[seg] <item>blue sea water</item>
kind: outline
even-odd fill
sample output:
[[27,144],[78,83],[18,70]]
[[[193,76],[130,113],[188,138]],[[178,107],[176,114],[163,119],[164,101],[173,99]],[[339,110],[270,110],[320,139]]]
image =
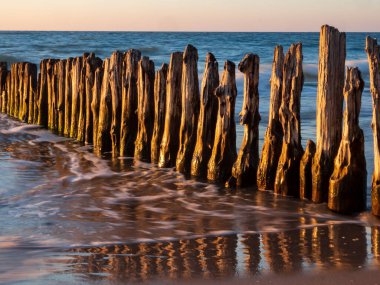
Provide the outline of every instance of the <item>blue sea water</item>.
[[[376,254],[367,248],[373,240],[370,235],[377,231],[377,222],[366,213],[356,218],[341,217],[326,210],[324,205],[314,205],[262,193],[239,192],[232,194],[216,186],[185,179],[173,171],[162,171],[149,165],[104,161],[87,152],[87,148],[53,135],[35,126],[26,126],[2,115],[0,119],[0,241],[0,281],[12,283],[33,279],[36,285],[47,280],[57,284],[63,280],[74,283],[86,275],[85,283],[92,281],[92,269],[100,279],[121,274],[112,264],[96,263],[97,271],[93,268],[98,252],[104,251],[104,260],[115,258],[121,253],[104,245],[133,244],[124,254],[160,258],[170,246],[174,248],[174,257],[169,254],[168,263],[178,260],[175,255],[198,254],[191,262],[201,262],[200,254],[206,254],[196,246],[187,248],[184,244],[195,242],[202,246],[200,239],[222,247],[231,243],[236,247],[225,258],[236,265],[233,270],[236,275],[239,271],[239,258],[259,258],[262,271],[275,271],[266,257],[284,258],[281,253],[268,249],[268,233],[277,237],[280,250],[297,252],[293,258],[301,267],[311,269],[321,264],[320,257],[300,255],[304,248],[314,248],[319,236],[329,236],[331,245],[345,246],[334,239],[334,232],[349,234],[352,224],[361,224],[355,231],[361,243],[360,258],[372,260]],[[260,150],[268,121],[271,64],[275,45],[282,45],[285,52],[292,43],[302,42],[305,80],[301,100],[301,130],[303,147],[308,139],[315,139],[319,33],[187,33],[147,32],[0,32],[0,61],[14,62],[27,61],[38,64],[44,58],[68,58],[91,52],[104,59],[116,50],[125,51],[131,48],[138,49],[153,60],[157,69],[164,62],[168,63],[172,51],[183,51],[188,43],[197,47],[199,55],[199,77],[202,78],[206,53],[211,52],[216,56],[222,73],[224,60],[230,60],[238,64],[247,52],[258,54],[260,58]],[[379,38],[380,33],[347,33],[347,53],[346,66],[358,66],[365,82],[359,126],[364,130],[368,177],[368,206],[370,206],[370,184],[373,167],[373,148],[371,124],[372,103],[369,85],[368,63],[365,51],[365,39],[367,35]],[[354,254],[348,260],[345,250],[341,256],[335,252],[327,253],[322,259],[323,266],[345,264],[353,265],[358,256]],[[238,92],[236,111],[237,117],[243,100],[243,75],[236,70]],[[254,237],[261,251],[252,255],[246,241]],[[317,238],[297,243],[288,242],[314,232],[318,229]],[[241,126],[237,126],[237,146],[240,147],[243,131]],[[220,262],[215,252],[209,252],[208,259]],[[153,253],[145,248],[153,243],[158,252]],[[136,261],[131,257],[130,263],[143,265],[143,260]],[[50,271],[63,271],[63,275],[55,275]],[[48,263],[49,258],[54,258],[54,265]],[[107,271],[110,266],[115,272]],[[276,213],[276,221],[271,217]]]

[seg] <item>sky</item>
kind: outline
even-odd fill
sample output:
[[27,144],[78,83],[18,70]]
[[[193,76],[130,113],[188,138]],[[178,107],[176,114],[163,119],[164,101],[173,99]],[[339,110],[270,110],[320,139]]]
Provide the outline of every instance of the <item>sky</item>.
[[318,31],[323,24],[333,25],[342,31],[351,32],[363,31],[368,32],[380,32],[380,0],[2,0],[0,7],[1,15],[0,30],[55,30],[104,31],[246,31],[250,32],[259,31],[287,32],[302,31]]

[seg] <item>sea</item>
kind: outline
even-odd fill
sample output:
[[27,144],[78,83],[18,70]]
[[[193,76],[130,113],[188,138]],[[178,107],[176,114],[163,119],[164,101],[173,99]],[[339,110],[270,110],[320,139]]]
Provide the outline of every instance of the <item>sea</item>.
[[[263,282],[262,276],[290,274],[303,275],[335,271],[378,270],[380,266],[380,221],[370,214],[370,187],[373,168],[372,101],[369,89],[369,71],[365,48],[366,35],[380,38],[380,33],[347,33],[347,47],[346,66],[360,68],[365,83],[360,114],[360,125],[364,132],[367,167],[367,211],[350,216],[337,215],[327,209],[327,204],[316,205],[309,202],[275,195],[271,192],[259,192],[249,188],[228,191],[222,186],[186,178],[172,169],[160,169],[153,165],[121,157],[113,159],[97,156],[91,152],[91,146],[83,146],[70,139],[59,137],[35,125],[27,125],[0,113],[0,284],[123,284],[127,283],[180,284],[186,281],[221,280]],[[319,33],[246,33],[128,32],[0,32],[0,60],[10,63],[26,61],[38,64],[42,59],[75,57],[91,51],[103,60],[116,50],[138,49],[153,60],[157,69],[164,63],[168,63],[172,52],[184,50],[188,43],[198,48],[199,59],[198,70],[201,81],[207,52],[213,52],[219,63],[219,72],[223,72],[224,61],[230,60],[238,64],[245,54],[254,53],[260,56],[260,151],[268,121],[271,67],[275,45],[283,45],[285,53],[292,43],[303,42],[303,67],[305,78],[301,99],[301,134],[304,148],[308,139],[315,140]],[[236,69],[238,95],[236,103],[237,147],[241,144],[243,129],[238,122],[243,100],[243,75]]]

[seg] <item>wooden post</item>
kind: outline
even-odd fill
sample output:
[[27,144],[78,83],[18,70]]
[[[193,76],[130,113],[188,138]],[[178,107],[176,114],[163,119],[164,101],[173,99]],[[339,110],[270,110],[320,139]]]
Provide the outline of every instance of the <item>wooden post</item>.
[[[86,58],[85,67],[86,74],[85,75],[85,83],[86,105],[86,109],[85,136],[85,144],[93,144],[94,124],[93,126],[94,120],[94,116],[92,102],[94,101],[93,96],[96,96],[95,103],[99,101],[100,87],[98,83],[96,87],[94,84],[96,72],[102,65],[102,61],[99,57],[98,59],[94,54],[90,54],[90,56]],[[98,115],[98,109],[98,105],[96,114]],[[99,77],[97,80],[99,81]]]
[[244,99],[241,112],[240,113],[240,124],[244,126],[244,134],[242,144],[235,162],[232,169],[232,176],[227,186],[249,187],[248,186],[256,185],[257,168],[259,160],[258,139],[259,132],[258,128],[260,119],[259,108],[259,93],[258,89],[259,81],[259,56],[252,54],[247,54],[239,64],[238,68],[244,75]]
[[160,146],[164,130],[165,125],[166,103],[166,83],[168,68],[168,64],[162,64],[161,68],[157,71],[155,76],[154,91],[154,123],[152,139],[151,148],[151,162],[157,164],[159,159]]
[[57,131],[59,135],[63,135],[64,134],[64,130],[65,102],[65,97],[66,75],[66,70],[67,60],[61,60],[57,63],[58,67],[58,93],[57,110],[58,114]]
[[137,112],[138,96],[137,91],[138,63],[141,58],[141,52],[132,48],[125,54],[123,62],[122,87],[122,106],[121,117],[120,140],[120,156],[127,156],[132,157],[134,154],[135,146],[135,142],[137,134],[138,123]]
[[101,86],[100,100],[99,111],[99,117],[97,137],[97,141],[95,151],[98,153],[107,152],[112,150],[112,146],[111,141],[110,132],[112,116],[112,101],[109,81],[111,68],[110,65],[110,59],[108,58],[104,60],[103,66],[104,68],[102,83]]
[[1,110],[2,113],[6,113],[6,109],[8,102],[7,83],[7,78],[11,76],[8,75],[10,74],[7,67],[7,63],[5,62],[0,62],[0,92],[1,102],[0,106]]
[[235,110],[235,102],[237,94],[235,74],[235,64],[230,61],[226,61],[224,67],[224,71],[221,82],[215,91],[215,94],[218,98],[219,107],[215,135],[214,144],[211,157],[208,163],[208,167],[207,178],[212,181],[218,181],[224,183],[231,175],[233,163],[235,162],[237,156],[236,149],[236,128],[234,116]]
[[49,110],[48,117],[48,128],[54,132],[57,132],[58,128],[58,79],[59,81],[58,67],[59,61],[56,61],[53,65],[51,74],[48,74],[48,83],[49,81],[48,90],[48,106]]
[[19,119],[22,121],[27,123],[29,120],[29,115],[31,115],[31,122],[33,114],[31,113],[33,109],[29,107],[29,103],[34,101],[34,95],[36,91],[37,77],[37,65],[29,63],[23,63],[23,73],[22,80],[20,83],[22,86],[22,92],[20,95],[20,104]]
[[328,208],[336,212],[343,213],[349,213],[363,211],[366,207],[366,183],[367,177],[366,164],[364,150],[364,135],[362,130],[359,126],[359,116],[361,105],[361,99],[364,86],[364,81],[362,80],[360,71],[356,68],[347,68],[346,73],[346,80],[344,89],[345,107],[342,139],[340,145],[334,164],[334,170],[329,182]]
[[[86,91],[85,81],[86,79],[86,61],[90,54],[85,52],[80,60],[79,72],[78,77],[79,75],[78,81],[77,81],[79,85],[78,88],[78,96],[79,106],[76,106],[79,108],[78,123],[77,130],[77,134],[76,138],[78,142],[84,143],[85,142],[85,138],[86,114],[86,96],[87,98]],[[94,57],[93,53],[91,57]]]
[[370,89],[372,96],[372,106],[373,110],[372,123],[373,136],[374,146],[373,144],[374,152],[374,169],[372,179],[372,213],[377,216],[380,216],[380,47],[378,44],[376,39],[372,39],[371,37],[367,37],[366,42],[366,50],[368,58],[369,65],[370,79]]
[[33,124],[35,119],[35,113],[34,113],[37,94],[37,78],[38,80],[37,73],[37,66],[34,64],[28,64],[26,68],[27,68],[28,80],[27,82],[28,86],[28,98],[26,102],[24,103],[26,104],[25,108],[27,108],[27,117],[26,119],[29,124]]
[[303,153],[301,142],[300,117],[300,100],[304,77],[303,75],[302,64],[303,57],[302,52],[302,43],[292,44],[285,57],[283,72],[283,79],[282,100],[280,110],[280,119],[283,127],[284,137],[281,154],[279,159],[274,188],[274,193],[286,196],[299,196],[299,177],[300,163]]
[[68,137],[70,136],[71,126],[71,122],[72,100],[72,78],[73,58],[68,58],[66,62],[65,77],[65,91],[64,106],[65,104],[64,113],[64,130],[63,132],[64,136]]
[[179,144],[179,134],[182,109],[181,102],[181,90],[182,68],[182,64],[183,52],[176,52],[171,55],[167,78],[166,97],[166,107],[165,126],[160,148],[160,154],[158,166],[162,168],[168,167],[172,167],[175,165]]
[[197,66],[198,58],[198,53],[196,48],[189,44],[185,49],[183,56],[182,79],[182,86],[181,90],[182,96],[182,111],[179,141],[179,149],[176,161],[176,171],[183,173],[190,173],[191,162],[196,141],[197,129],[199,113],[200,97],[199,93],[198,70]]
[[215,90],[219,84],[218,62],[213,54],[209,53],[206,56],[205,68],[201,88],[200,109],[200,113],[198,122],[196,146],[195,147],[191,165],[191,175],[196,177],[207,176],[207,165],[211,155],[214,142],[215,134],[216,121],[218,109],[218,102],[217,98],[214,94]]
[[346,40],[345,33],[341,33],[335,28],[326,25],[321,28],[320,38],[319,53],[318,87],[317,100],[317,127],[316,136],[317,134],[316,153],[312,165],[312,201],[316,203],[326,202],[328,194],[329,180],[333,170],[333,162],[340,144],[342,129],[343,88],[344,80],[344,71],[346,52]]
[[283,73],[284,55],[282,46],[276,46],[274,53],[274,57],[272,67],[272,73],[270,81],[271,86],[270,93],[270,105],[268,126],[266,132],[257,174],[257,185],[259,190],[273,190],[279,157],[280,157],[281,153],[283,137],[283,132],[279,114],[279,110],[281,105]]
[[91,107],[93,119],[93,142],[94,150],[98,150],[98,135],[100,111],[100,104],[101,96],[102,82],[104,66],[104,61],[100,66],[96,68],[93,81],[92,94],[92,98]]
[[83,59],[82,57],[77,57],[73,59],[71,74],[72,83],[71,88],[72,86],[71,107],[71,118],[70,137],[73,138],[78,138],[79,115],[80,111],[80,95],[82,67],[82,63]]
[[138,87],[138,131],[135,143],[135,151],[134,155],[135,159],[143,161],[150,162],[151,156],[151,142],[153,129],[154,117],[154,78],[155,74],[154,63],[147,57],[142,57],[138,65],[138,79],[137,83]]
[[123,54],[117,51],[112,54],[110,64],[111,64],[110,75],[110,88],[111,92],[112,112],[112,116],[110,133],[112,146],[112,153],[114,157],[118,156],[120,148],[120,127],[121,121],[122,99],[121,89],[122,77],[122,66]]
[[311,200],[312,196],[312,175],[311,171],[312,165],[312,161],[316,151],[316,146],[315,144],[312,140],[308,140],[307,143],[306,149],[302,157],[300,164],[300,198],[302,199],[306,199]]

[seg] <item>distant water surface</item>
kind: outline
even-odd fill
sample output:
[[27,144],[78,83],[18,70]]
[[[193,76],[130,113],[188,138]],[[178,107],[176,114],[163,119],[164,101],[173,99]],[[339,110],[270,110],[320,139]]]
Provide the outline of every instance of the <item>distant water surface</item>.
[[[38,284],[132,282],[159,280],[187,280],[193,278],[252,278],[266,274],[323,272],[327,270],[377,270],[380,263],[380,222],[367,212],[353,217],[336,215],[327,210],[325,205],[316,205],[287,198],[277,197],[270,193],[258,193],[246,188],[233,193],[214,185],[186,179],[171,169],[163,170],[150,165],[126,159],[101,159],[92,154],[90,146],[81,146],[70,140],[58,137],[36,126],[27,126],[0,114],[0,283],[19,284]],[[260,57],[260,149],[267,124],[269,103],[269,82],[274,46],[283,44],[285,52],[292,42],[303,42],[305,82],[301,102],[302,136],[304,146],[307,139],[315,139],[315,112],[318,60],[319,33],[171,33],[53,32],[0,32],[0,60],[9,62],[28,61],[38,64],[42,58],[68,58],[92,51],[102,58],[108,57],[115,50],[125,51],[134,47],[155,61],[156,69],[164,62],[168,62],[172,51],[182,51],[189,42],[199,50],[199,76],[202,77],[206,52],[213,52],[218,60],[221,73],[225,59],[238,63],[247,52],[257,53]],[[372,110],[369,89],[368,65],[364,49],[366,33],[347,33],[347,66],[359,66],[365,81],[360,122],[365,134],[368,181],[369,187],[373,165],[372,132],[370,127]],[[236,110],[238,115],[242,104],[243,76],[237,71],[238,96]],[[238,126],[238,147],[242,137],[242,128]],[[377,38],[380,34],[369,34]]]

